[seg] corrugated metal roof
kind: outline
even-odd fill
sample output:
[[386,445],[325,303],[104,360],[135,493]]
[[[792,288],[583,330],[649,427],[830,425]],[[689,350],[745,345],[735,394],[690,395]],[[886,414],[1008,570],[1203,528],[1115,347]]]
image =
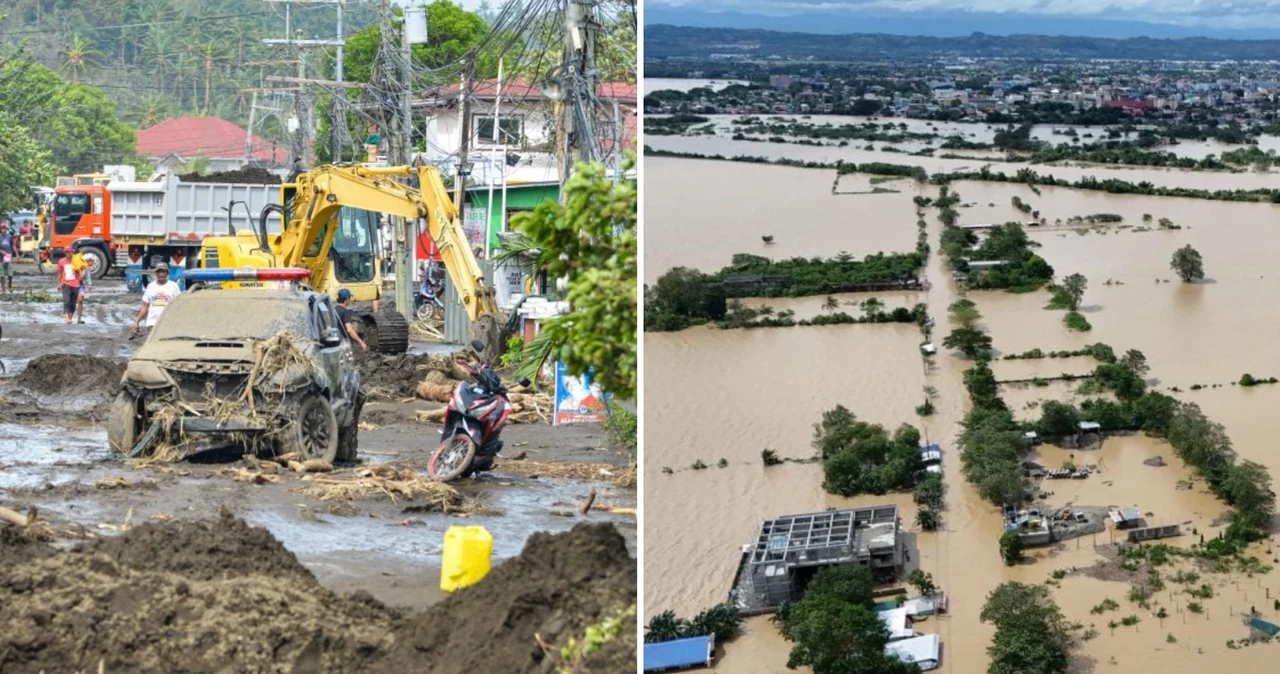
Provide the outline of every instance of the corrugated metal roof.
[[1249,626],[1254,629],[1261,631],[1269,636],[1273,637],[1280,633],[1280,626],[1255,617],[1249,619]]
[[919,664],[921,670],[926,671],[937,667],[940,657],[940,637],[936,634],[927,634],[918,637],[891,642],[886,645],[885,650],[887,654],[894,655],[906,662]]
[[709,635],[669,641],[644,644],[643,655],[644,672],[653,672],[697,666],[710,666],[713,646],[713,637]]

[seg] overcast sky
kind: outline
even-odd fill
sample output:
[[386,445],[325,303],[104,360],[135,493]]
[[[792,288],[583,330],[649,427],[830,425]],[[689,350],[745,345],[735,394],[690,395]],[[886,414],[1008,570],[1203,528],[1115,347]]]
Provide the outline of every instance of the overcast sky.
[[1136,21],[1213,29],[1244,29],[1275,28],[1280,38],[1280,0],[644,0],[646,7],[676,8],[701,11],[726,11],[774,15],[818,14],[885,15],[902,16],[914,13],[968,12],[1012,14],[1041,19],[1050,27],[1055,17]]

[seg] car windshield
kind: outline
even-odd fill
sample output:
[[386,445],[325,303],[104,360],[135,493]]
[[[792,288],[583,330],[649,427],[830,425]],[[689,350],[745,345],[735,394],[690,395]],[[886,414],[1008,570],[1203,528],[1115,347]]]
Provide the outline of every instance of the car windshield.
[[181,296],[168,306],[155,326],[153,337],[158,340],[223,340],[268,339],[283,330],[307,338],[314,337],[309,311],[305,303],[294,299],[248,298],[233,290],[227,291],[213,290],[194,295]]

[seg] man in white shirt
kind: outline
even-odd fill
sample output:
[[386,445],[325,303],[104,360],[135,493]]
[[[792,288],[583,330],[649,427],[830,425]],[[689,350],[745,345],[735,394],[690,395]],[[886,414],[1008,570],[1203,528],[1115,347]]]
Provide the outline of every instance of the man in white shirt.
[[162,262],[155,266],[155,280],[148,284],[145,290],[142,304],[133,324],[134,333],[139,332],[139,325],[145,316],[146,321],[145,327],[149,329],[154,327],[166,307],[180,292],[178,284],[168,279],[168,265]]

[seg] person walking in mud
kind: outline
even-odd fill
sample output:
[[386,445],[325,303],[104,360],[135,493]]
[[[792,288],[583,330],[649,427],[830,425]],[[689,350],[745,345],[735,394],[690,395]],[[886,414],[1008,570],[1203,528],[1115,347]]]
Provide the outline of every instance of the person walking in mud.
[[17,253],[16,238],[9,230],[8,223],[0,223],[0,289],[10,294],[14,293],[13,280],[13,259]]
[[92,270],[89,268],[88,263],[83,254],[77,252],[72,255],[72,266],[80,276],[81,284],[77,293],[76,320],[78,325],[84,323],[83,316],[84,302],[87,291],[92,285]]
[[178,284],[168,279],[168,265],[162,262],[155,265],[155,280],[148,284],[144,292],[142,304],[133,324],[133,333],[138,335],[140,323],[146,318],[145,328],[150,329],[155,325],[170,302],[180,294]]
[[64,254],[57,264],[58,286],[62,296],[64,320],[65,324],[70,325],[77,308],[81,283],[81,273],[75,269],[73,258],[74,253],[71,246],[67,246],[64,250]]
[[352,300],[352,294],[349,289],[341,288],[337,295],[337,305],[336,309],[340,323],[349,336],[355,343],[359,344],[363,351],[368,351],[368,345],[361,339],[354,326],[354,320],[351,309],[349,307]]

